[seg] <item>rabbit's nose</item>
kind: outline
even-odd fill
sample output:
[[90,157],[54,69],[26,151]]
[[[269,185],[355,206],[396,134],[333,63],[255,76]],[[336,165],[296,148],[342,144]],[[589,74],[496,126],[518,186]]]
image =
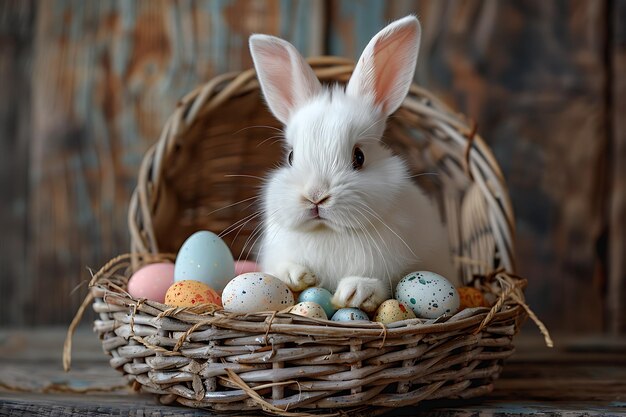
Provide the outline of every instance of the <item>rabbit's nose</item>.
[[319,195],[315,196],[303,196],[303,201],[305,202],[309,202],[315,205],[316,210],[318,206],[324,204],[324,203],[329,201],[331,197],[329,194],[327,194],[320,197]]
[[304,194],[304,199],[310,202],[315,205],[320,205],[328,201],[331,197],[327,190],[320,187],[317,187]]
[[325,202],[326,202],[330,199],[330,195],[327,195],[321,198],[317,201],[313,201],[313,203],[317,206],[321,205]]

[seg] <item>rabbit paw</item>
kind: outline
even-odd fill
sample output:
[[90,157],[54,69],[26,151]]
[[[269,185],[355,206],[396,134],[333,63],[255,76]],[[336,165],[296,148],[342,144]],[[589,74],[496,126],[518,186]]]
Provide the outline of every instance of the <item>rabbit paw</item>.
[[332,301],[335,306],[340,308],[349,307],[353,307],[358,308],[366,312],[372,312],[376,310],[380,304],[388,298],[388,290],[386,285],[380,280],[373,278],[359,277],[353,276],[343,278],[339,283],[334,295]]
[[278,265],[274,275],[286,284],[293,291],[301,291],[309,287],[314,286],[318,283],[317,277],[307,268],[298,264],[290,262],[283,262]]

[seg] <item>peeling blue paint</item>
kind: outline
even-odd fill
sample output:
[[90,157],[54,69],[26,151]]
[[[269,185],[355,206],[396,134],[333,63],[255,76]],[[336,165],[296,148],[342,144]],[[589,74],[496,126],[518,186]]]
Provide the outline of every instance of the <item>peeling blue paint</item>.
[[356,1],[341,0],[339,10],[341,22],[352,22],[354,26],[354,51],[349,51],[339,33],[335,27],[331,27],[330,34],[330,55],[345,56],[356,60],[372,37],[388,23],[385,19],[385,0],[366,0]]
[[225,23],[225,19],[223,17],[224,8],[231,4],[231,0],[215,0],[204,4],[209,6],[211,23],[211,34],[212,38],[211,49],[211,61],[215,72],[218,73],[226,72],[228,68],[229,47],[228,38],[229,30]]
[[300,1],[298,4],[296,11],[296,17],[295,22],[297,22],[292,34],[294,44],[303,55],[307,56],[309,52],[309,44],[311,31],[310,30],[311,24],[316,24],[311,22],[310,7],[308,7],[308,3]]
[[125,75],[128,70],[128,66],[132,56],[132,52],[134,48],[134,40],[132,35],[135,23],[137,19],[137,2],[130,0],[124,0],[119,3],[119,8],[118,15],[121,16],[122,38],[114,45],[116,47],[113,60],[113,65],[116,75],[121,76]]

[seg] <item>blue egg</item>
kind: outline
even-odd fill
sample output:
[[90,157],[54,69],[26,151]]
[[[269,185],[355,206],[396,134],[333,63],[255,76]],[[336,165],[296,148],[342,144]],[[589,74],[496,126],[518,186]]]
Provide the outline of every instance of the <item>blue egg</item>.
[[305,302],[313,302],[319,304],[323,309],[328,317],[332,317],[338,309],[331,303],[332,295],[329,291],[324,288],[318,287],[312,287],[306,289],[301,292],[298,298],[298,303]]
[[228,282],[235,276],[234,261],[233,257],[228,247],[222,239],[214,233],[207,231],[199,231],[190,236],[183,244],[178,253],[175,264],[174,275],[175,281],[190,280],[200,281],[208,285],[215,290],[222,291]]
[[337,321],[335,322],[346,321],[355,321],[364,320],[369,321],[368,315],[364,312],[356,308],[341,308],[332,316],[331,321]]

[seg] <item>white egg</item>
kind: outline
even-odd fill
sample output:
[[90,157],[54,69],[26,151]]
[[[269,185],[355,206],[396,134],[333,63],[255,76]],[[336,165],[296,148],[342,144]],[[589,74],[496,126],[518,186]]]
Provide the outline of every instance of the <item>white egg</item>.
[[417,271],[406,275],[398,284],[395,291],[395,299],[403,302],[412,309],[417,317],[426,318],[437,318],[444,314],[453,315],[458,311],[460,303],[459,295],[455,287],[445,278],[433,272],[427,271]]
[[219,292],[235,275],[234,261],[231,252],[225,243],[220,237],[213,233],[208,231],[199,231],[190,236],[183,244],[178,252],[175,264],[174,276],[175,281],[192,280],[203,282]]
[[222,301],[225,310],[240,313],[249,313],[265,311],[279,311],[288,308],[294,304],[294,298],[293,294],[286,284],[274,276],[265,273],[257,272],[251,272],[242,274],[234,278],[227,284],[222,293]]

